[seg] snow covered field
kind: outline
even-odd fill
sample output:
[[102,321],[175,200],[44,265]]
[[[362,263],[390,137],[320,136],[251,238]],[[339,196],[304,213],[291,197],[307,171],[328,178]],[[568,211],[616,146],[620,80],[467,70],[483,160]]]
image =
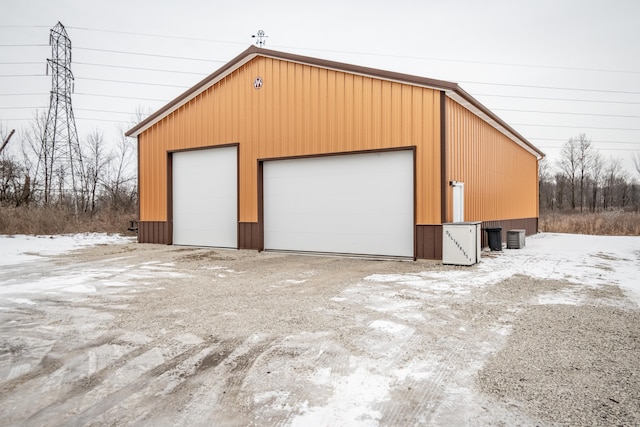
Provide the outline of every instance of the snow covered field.
[[525,249],[484,252],[481,264],[469,267],[444,266],[430,261],[400,262],[137,244],[130,238],[92,234],[68,236],[0,236],[0,419],[10,425],[113,424],[180,425],[288,425],[309,426],[448,425],[640,423],[639,339],[637,330],[640,302],[640,238],[545,234],[527,238]]

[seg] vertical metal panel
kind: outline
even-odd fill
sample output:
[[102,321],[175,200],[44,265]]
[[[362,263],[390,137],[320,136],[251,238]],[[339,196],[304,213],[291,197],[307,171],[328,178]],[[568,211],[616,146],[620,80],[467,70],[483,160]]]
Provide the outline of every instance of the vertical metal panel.
[[[241,222],[256,222],[258,218],[257,187],[257,160],[260,159],[416,146],[416,220],[418,224],[440,224],[440,91],[269,58],[256,57],[139,135],[140,153],[140,220],[145,221],[166,221],[167,217],[166,152],[176,150],[239,143],[239,201]],[[260,90],[253,89],[253,81],[257,76],[263,77],[264,85]]]
[[[447,118],[446,139],[447,161],[446,170],[447,182],[451,180],[465,182],[465,220],[470,221],[481,221],[520,218],[532,218],[538,216],[537,179],[537,158],[512,141],[506,136],[453,100],[447,98]],[[452,221],[451,188],[448,188],[447,221]]]

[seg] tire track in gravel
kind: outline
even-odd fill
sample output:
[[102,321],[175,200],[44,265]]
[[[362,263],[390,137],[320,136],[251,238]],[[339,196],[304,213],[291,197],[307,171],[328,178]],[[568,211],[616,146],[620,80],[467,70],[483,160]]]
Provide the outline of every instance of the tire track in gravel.
[[[108,343],[111,345],[120,343],[133,348],[131,350],[113,360],[109,360],[105,367],[89,375],[87,373],[91,364],[90,351],[80,353],[80,360],[68,359],[58,368],[67,372],[59,372],[64,381],[59,387],[55,400],[42,407],[28,417],[28,421],[36,425],[46,425],[51,414],[58,414],[63,420],[66,417],[59,414],[73,415],[81,410],[83,401],[94,399],[101,401],[101,397],[106,397],[115,390],[120,380],[128,387],[132,382],[128,379],[123,382],[120,374],[127,371],[135,375],[139,371],[138,376],[145,373],[144,358],[149,356],[154,350],[167,349],[167,354],[171,356],[170,345],[166,339],[151,340],[142,346],[130,343],[125,334]],[[173,357],[166,362],[167,369],[173,362],[174,358],[179,356],[193,346],[186,346],[178,348]],[[84,344],[83,349],[96,349],[101,347]],[[148,366],[146,370],[153,370],[158,366]],[[139,366],[135,366],[137,361],[142,362]],[[65,374],[71,378],[64,378]],[[175,364],[181,361],[176,359]]]
[[[58,341],[52,344],[49,350],[40,361],[36,369],[34,369],[8,381],[4,382],[0,388],[0,396],[10,396],[10,392],[20,388],[20,393],[30,390],[38,393],[45,389],[56,388],[60,394],[60,390],[65,388],[65,383],[76,380],[76,377],[69,380],[62,375],[62,371],[65,370],[67,365],[75,365],[79,363],[77,359],[82,358],[88,348],[92,348],[99,347],[113,340],[116,335],[112,332],[108,332],[98,337],[95,341],[88,343],[83,343],[71,351],[67,350],[68,342],[62,341]],[[33,409],[33,402],[24,402],[29,408]],[[78,372],[79,377],[83,372]],[[70,368],[69,372],[73,372]]]
[[[430,425],[437,422],[440,413],[452,410],[452,401],[447,398],[455,389],[468,383],[465,372],[469,370],[470,359],[481,352],[479,342],[490,333],[488,325],[479,318],[479,313],[473,313],[469,319],[458,315],[452,316],[447,307],[446,312],[434,305],[432,301],[440,299],[427,291],[413,288],[411,294],[419,300],[432,302],[429,306],[412,304],[403,306],[404,315],[413,313],[425,315],[424,310],[434,314],[426,317],[449,318],[442,326],[438,335],[430,335],[432,325],[423,330],[422,322],[407,322],[416,332],[399,344],[406,348],[405,354],[415,355],[405,360],[399,353],[384,362],[388,367],[406,371],[403,378],[396,376],[396,381],[391,382],[390,399],[375,406],[381,413],[379,421],[384,425],[400,425],[413,424]],[[479,298],[485,300],[487,289],[483,289],[468,296],[446,295],[447,303]],[[387,301],[379,301],[378,307],[393,307],[399,305],[394,299],[405,296],[379,287],[378,291],[390,295]],[[390,322],[399,323],[397,313],[389,309],[390,316],[386,320]],[[466,336],[460,336],[462,327],[470,329]],[[469,340],[468,336],[475,336],[474,340]]]
[[225,359],[215,358],[215,364],[204,370],[199,370],[196,384],[191,385],[190,399],[177,411],[156,415],[144,423],[153,424],[166,424],[167,418],[174,418],[171,424],[178,425],[247,425],[251,423],[246,414],[252,413],[253,395],[247,395],[243,390],[243,384],[246,377],[251,371],[257,359],[274,344],[275,338],[265,336],[259,337],[254,336],[247,339],[234,347]]
[[74,425],[87,425],[95,422],[109,424],[113,423],[114,419],[122,418],[129,408],[135,408],[139,409],[147,407],[152,411],[154,406],[158,404],[158,396],[170,383],[171,373],[178,372],[184,374],[183,382],[189,377],[188,368],[195,365],[213,351],[209,342],[202,342],[198,344],[185,344],[170,352],[176,354],[165,362],[143,372],[133,380],[125,384],[117,378],[117,389],[103,398],[97,399],[97,403],[83,411],[73,418]]

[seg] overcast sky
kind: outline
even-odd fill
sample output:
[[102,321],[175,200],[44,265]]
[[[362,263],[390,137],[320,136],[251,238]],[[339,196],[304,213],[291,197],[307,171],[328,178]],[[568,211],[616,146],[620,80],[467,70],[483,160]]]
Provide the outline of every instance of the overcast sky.
[[250,37],[262,28],[267,35],[266,48],[456,82],[556,161],[562,143],[584,132],[605,158],[621,158],[631,173],[631,154],[640,152],[640,2],[636,0],[482,0],[313,1],[115,0],[98,2],[75,0],[3,0],[0,27],[0,123],[7,129],[26,127],[38,107],[44,114],[49,103],[50,78],[45,75],[46,59],[51,57],[49,30],[60,20],[72,40],[75,93],[72,97],[80,140],[96,129],[110,139],[118,138],[118,128],[127,129],[136,109],[156,110],[240,53],[256,40]]

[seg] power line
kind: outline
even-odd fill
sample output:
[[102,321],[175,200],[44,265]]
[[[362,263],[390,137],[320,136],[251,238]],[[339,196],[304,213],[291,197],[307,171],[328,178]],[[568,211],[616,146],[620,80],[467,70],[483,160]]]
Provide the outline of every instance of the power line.
[[188,86],[177,85],[143,82],[127,81],[107,79],[92,78],[84,77],[78,77],[77,80],[85,80],[96,81],[116,83],[128,84],[145,85],[181,88],[186,89],[190,87]]
[[172,70],[159,69],[138,67],[127,66],[106,64],[102,64],[81,62],[74,62],[75,65],[83,65],[103,67],[124,69],[128,69],[144,71],[164,72],[171,73],[187,74],[205,76],[209,74],[204,73],[192,72],[188,71]]
[[564,125],[540,124],[530,124],[512,123],[511,126],[524,126],[547,127],[571,128],[589,129],[604,130],[630,131],[640,131],[640,128],[620,128],[598,127],[594,127],[578,125],[574,126]]
[[579,99],[563,98],[539,97],[527,96],[507,95],[495,94],[474,94],[474,97],[479,97],[483,96],[488,97],[501,97],[506,98],[529,99],[542,100],[555,101],[582,102],[605,103],[617,104],[640,105],[640,102],[616,101],[592,100]]
[[16,74],[12,75],[0,75],[0,77],[13,77],[11,78],[20,77],[46,77],[46,74]]
[[89,31],[102,32],[116,34],[133,35],[151,37],[163,38],[179,40],[199,41],[231,44],[246,45],[246,43],[242,42],[236,42],[193,37],[177,36],[164,35],[160,34],[146,33],[123,31],[109,30],[93,28],[83,27],[66,27],[70,29]]
[[625,94],[640,95],[640,92],[624,91],[607,90],[597,89],[573,88],[561,87],[545,86],[527,85],[514,84],[498,83],[478,82],[474,81],[460,81],[458,82],[470,84],[489,85],[494,86],[517,87],[540,89],[564,90],[571,91],[584,91],[588,92],[609,93]]
[[[167,102],[167,99],[151,98],[131,97],[127,96],[123,96],[103,94],[99,94],[78,92],[74,92],[74,95],[91,96],[104,97],[126,99],[146,101],[150,101]],[[4,94],[0,93],[0,96],[47,96],[51,93],[14,93]]]
[[492,111],[502,111],[515,112],[532,113],[551,114],[574,115],[585,116],[606,117],[629,118],[640,118],[640,116],[634,115],[624,115],[602,114],[587,113],[575,112],[568,112],[548,111],[532,110],[510,109],[492,108]]
[[80,111],[97,112],[113,114],[125,114],[130,116],[134,114],[133,113],[120,111],[106,110],[94,109],[78,108],[74,110],[76,111]]
[[[604,143],[625,144],[640,144],[640,141],[615,141],[597,140],[593,140],[592,138],[592,142],[597,143]],[[530,137],[527,139],[531,140],[535,140],[556,141],[567,142],[568,140],[569,139],[553,138],[542,138]]]
[[[512,126],[522,126],[545,127],[550,127],[571,128],[580,129],[603,130],[626,131],[640,131],[640,129],[612,128],[600,127],[574,126],[543,124],[512,124]],[[76,109],[79,111],[89,111],[109,113],[126,114],[122,112],[104,110],[81,109]],[[529,137],[528,140],[551,140],[564,141],[564,139],[559,139],[539,138]],[[601,141],[606,142],[624,144],[639,144],[636,142],[612,141]],[[32,120],[32,118],[12,118],[8,119],[4,119],[5,121],[18,120]],[[94,120],[92,119],[84,118],[83,120]],[[113,96],[120,99],[122,97]],[[90,95],[93,96],[102,96],[100,95]]]
[[[633,149],[618,148],[604,147],[598,147],[597,150],[608,151],[629,151]],[[536,144],[536,147],[543,149],[558,149],[562,147],[549,146],[541,145]]]
[[50,45],[46,44],[0,44],[0,47],[47,47]]
[[12,109],[10,110],[19,109],[34,109],[47,108],[47,106],[43,106],[29,107],[22,106],[20,107],[0,107],[0,109]]
[[[97,121],[101,122],[120,123],[126,123],[130,121],[128,120],[118,120],[102,119],[88,118],[80,117],[76,117],[76,120],[87,121]],[[132,117],[135,114],[131,114]]]
[[[318,49],[302,47],[276,45],[275,47],[288,49],[348,54],[406,59],[412,59],[473,64],[492,65],[541,69],[550,69],[574,71],[600,72],[613,73],[640,74],[640,71],[634,70],[625,70],[598,68],[532,64],[501,62],[470,60],[449,58],[429,57],[371,52],[347,51],[331,49]],[[118,34],[131,35],[179,40],[197,41],[228,44],[246,45],[246,42],[237,42],[233,41],[161,34],[111,30],[85,27],[66,27],[70,29]],[[17,26],[5,25],[0,28],[47,28],[44,26]],[[48,46],[44,44],[31,44],[27,45],[0,45],[8,47],[37,46]]]
[[534,64],[524,64],[497,62],[483,61],[465,60],[446,58],[423,57],[419,56],[401,55],[368,52],[348,51],[300,47],[277,45],[273,47],[280,48],[297,50],[314,51],[347,54],[353,55],[354,54],[359,55],[405,59],[412,59],[436,61],[462,63],[490,65],[508,66],[532,68],[547,69],[558,69],[572,71],[581,71],[598,72],[617,73],[640,74],[640,71],[626,70],[603,69],[583,67],[553,66]]
[[[617,73],[640,74],[640,71],[595,68],[583,67],[555,66],[535,64],[529,64],[470,60],[402,55],[368,52],[345,51],[326,49],[314,49],[303,47],[279,46],[274,47],[288,49],[314,51],[372,56],[377,56],[394,58],[415,59],[447,62],[451,62],[492,65],[521,67],[541,69],[555,69],[573,71],[603,72],[612,73]],[[177,40],[199,41],[206,42],[242,45],[246,45],[246,43],[226,40],[211,39],[194,37],[179,36],[164,34],[110,30],[97,28],[83,27],[68,27],[66,28],[78,30],[130,35],[149,37],[163,38]]]
[[4,94],[0,93],[0,96],[36,96],[49,95],[49,93],[14,93]]
[[25,61],[21,62],[0,62],[0,65],[27,65],[36,64],[41,65],[42,63],[42,61]]
[[93,48],[79,47],[74,47],[74,49],[83,50],[102,52],[122,54],[131,55],[172,59],[186,60],[208,62],[221,63],[225,63],[225,61],[208,59],[197,58],[189,57],[185,57],[166,55],[152,54],[136,52],[114,50]]
[[96,94],[79,92],[75,92],[75,95],[91,96],[104,97],[135,100],[148,101],[168,102],[168,99],[148,98],[133,97],[123,96],[114,95],[100,94]]
[[[106,110],[96,109],[78,108],[74,108],[74,111],[78,111],[97,112],[113,114],[120,114],[133,115],[134,113],[120,111]],[[34,109],[34,110],[47,108],[47,106],[37,106],[35,107],[0,107],[0,109]],[[30,119],[25,119],[19,118],[21,119],[8,119],[11,120],[28,120]]]

